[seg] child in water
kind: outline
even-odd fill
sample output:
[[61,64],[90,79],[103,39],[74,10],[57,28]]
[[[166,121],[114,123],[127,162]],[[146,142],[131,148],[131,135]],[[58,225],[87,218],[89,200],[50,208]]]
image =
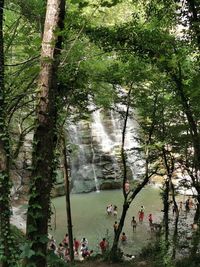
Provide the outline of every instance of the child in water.
[[121,236],[121,238],[120,238],[122,243],[126,243],[127,239],[127,237],[124,231]]

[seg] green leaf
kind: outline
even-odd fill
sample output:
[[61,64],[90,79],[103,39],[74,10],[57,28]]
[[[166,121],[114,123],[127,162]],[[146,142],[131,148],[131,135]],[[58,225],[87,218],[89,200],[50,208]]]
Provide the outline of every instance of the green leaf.
[[34,254],[35,256],[35,252],[31,249],[31,245],[27,243],[25,243],[25,244],[20,247],[20,248],[22,252],[20,256],[20,258],[31,258]]

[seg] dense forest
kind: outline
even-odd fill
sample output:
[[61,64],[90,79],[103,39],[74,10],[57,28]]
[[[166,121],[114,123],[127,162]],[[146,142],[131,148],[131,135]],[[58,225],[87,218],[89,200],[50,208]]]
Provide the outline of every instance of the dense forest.
[[[67,130],[69,125],[80,120],[88,121],[95,110],[111,111],[118,112],[122,122],[121,141],[119,155],[121,170],[121,188],[123,195],[123,205],[118,227],[112,244],[104,259],[110,262],[120,261],[121,253],[118,246],[127,212],[134,199],[154,175],[162,177],[163,225],[155,246],[155,251],[151,251],[150,257],[155,254],[164,260],[155,266],[176,266],[178,246],[179,210],[176,197],[178,188],[173,179],[177,172],[182,173],[180,186],[186,190],[191,188],[197,193],[193,196],[196,207],[193,222],[194,229],[187,255],[186,264],[181,266],[197,266],[200,248],[200,147],[199,121],[200,109],[199,103],[200,91],[199,59],[200,53],[200,0],[194,0],[83,0],[0,0],[0,263],[1,267],[14,266],[65,266],[69,265],[50,255],[47,249],[48,241],[48,230],[52,213],[51,202],[51,193],[56,181],[57,171],[62,164],[65,188],[68,224],[70,259],[74,262],[73,239],[70,202],[70,165],[67,155],[77,148],[69,147],[69,135]],[[27,193],[28,203],[26,226],[26,235],[18,237],[17,231],[10,222],[12,206],[15,200],[13,195],[18,192],[14,186],[13,173],[19,166],[29,171],[21,174],[21,185],[29,172]],[[139,145],[137,149],[144,165],[140,175],[127,190],[126,185],[129,174],[125,144],[128,118],[132,116],[133,109],[136,113],[138,129],[137,141]],[[175,222],[171,230],[169,226],[169,218],[170,200],[174,206]],[[23,152],[28,139],[32,144]]]

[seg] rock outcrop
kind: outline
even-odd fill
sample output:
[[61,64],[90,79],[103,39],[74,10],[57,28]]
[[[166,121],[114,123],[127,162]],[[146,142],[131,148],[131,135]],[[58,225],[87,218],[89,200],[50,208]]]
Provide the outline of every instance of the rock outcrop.
[[[83,120],[76,123],[67,122],[66,127],[68,134],[67,138],[68,142],[67,147],[68,155],[67,155],[69,167],[70,184],[72,193],[85,193],[97,190],[119,189],[122,185],[122,165],[120,155],[121,151],[122,129],[123,121],[118,113],[99,110],[97,110],[91,113],[91,118],[87,120]],[[29,169],[31,165],[31,148],[32,136],[30,133],[21,150],[14,171],[13,169],[14,184],[13,188],[20,187],[21,192],[27,191],[30,173]],[[126,141],[125,145],[127,160],[127,169],[128,179],[137,178],[141,169],[137,167],[136,162],[137,157],[136,152],[138,145],[135,139],[137,128],[133,119],[129,119],[128,122],[126,134]],[[61,165],[57,172],[57,182],[52,191],[52,196],[59,196],[64,194],[64,186],[62,164]]]

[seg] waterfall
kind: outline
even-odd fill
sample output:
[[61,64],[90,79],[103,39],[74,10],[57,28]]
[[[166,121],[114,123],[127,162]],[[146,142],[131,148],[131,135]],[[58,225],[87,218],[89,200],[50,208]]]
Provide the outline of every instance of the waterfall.
[[[121,170],[121,156],[122,134],[124,120],[121,116],[122,111],[125,111],[126,107],[122,105],[118,106],[119,113],[116,110],[106,111],[102,109],[98,109],[94,105],[89,109],[93,110],[90,121],[80,121],[76,123],[69,123],[68,129],[70,146],[72,147],[71,164],[71,172],[73,191],[76,192],[83,192],[98,191],[103,188],[108,189],[117,188],[121,188],[121,179],[122,175]],[[138,178],[141,167],[138,168],[138,158],[136,155],[136,149],[137,151],[139,146],[136,141],[137,133],[137,125],[134,119],[133,111],[131,111],[128,119],[125,140],[125,148],[127,159],[128,175],[129,179],[133,179]]]
[[91,128],[92,136],[95,137],[96,140],[95,141],[100,145],[103,152],[108,153],[112,153],[112,151],[115,145],[114,143],[106,131],[106,130],[102,122],[100,110],[98,109],[99,110],[95,110],[92,114],[92,123]]
[[[137,141],[136,140],[137,136],[137,132],[138,126],[135,120],[134,119],[134,113],[131,109],[130,111],[130,115],[127,121],[127,123],[125,135],[125,141],[124,148],[126,152],[127,160],[127,165],[131,170],[134,180],[134,176],[135,178],[139,172],[137,166],[138,165],[139,167],[139,164],[137,164],[139,160],[137,155],[136,154],[136,150],[138,149],[139,145]],[[122,136],[123,124],[124,122],[121,117],[119,112],[118,112],[111,110],[111,116],[114,134],[116,143],[120,146],[122,145]],[[126,107],[122,105],[118,105],[118,109],[121,111],[125,111]]]
[[95,185],[96,189],[96,192],[100,192],[99,184],[96,173],[95,168],[95,154],[92,142],[91,144],[92,156],[92,168],[94,176]]

